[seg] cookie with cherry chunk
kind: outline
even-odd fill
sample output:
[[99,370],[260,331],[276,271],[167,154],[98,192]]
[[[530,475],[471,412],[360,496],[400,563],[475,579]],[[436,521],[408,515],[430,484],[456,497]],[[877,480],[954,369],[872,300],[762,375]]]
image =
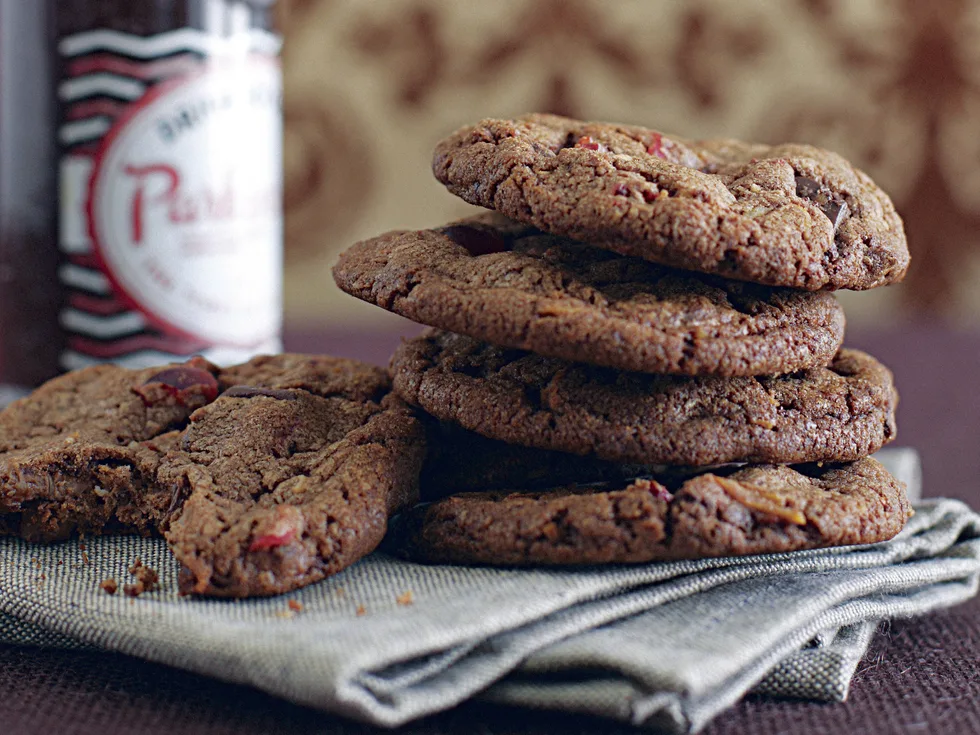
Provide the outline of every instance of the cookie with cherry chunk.
[[486,119],[457,131],[436,145],[432,166],[435,177],[457,196],[548,232],[674,267],[763,284],[808,290],[867,289],[900,281],[908,268],[909,254],[902,222],[888,196],[865,174],[836,153],[809,145],[789,144],[771,146],[731,140],[692,140],[637,126],[590,122],[541,114],[512,119]]

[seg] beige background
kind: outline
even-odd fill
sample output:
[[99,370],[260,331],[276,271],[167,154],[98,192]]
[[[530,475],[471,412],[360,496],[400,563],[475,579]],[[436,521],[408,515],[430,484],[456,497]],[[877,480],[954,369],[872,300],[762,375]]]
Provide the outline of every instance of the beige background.
[[833,147],[863,166],[893,196],[906,222],[914,264],[904,285],[843,297],[852,324],[887,323],[913,316],[939,316],[957,323],[980,323],[980,6],[978,0],[689,0],[280,0],[285,44],[286,112],[287,319],[295,326],[386,325],[385,314],[338,292],[328,272],[338,252],[354,241],[392,229],[438,225],[473,210],[436,184],[429,169],[433,143],[459,126],[486,116],[507,116],[538,110],[646,125],[691,136],[729,136],[773,142],[795,140]]

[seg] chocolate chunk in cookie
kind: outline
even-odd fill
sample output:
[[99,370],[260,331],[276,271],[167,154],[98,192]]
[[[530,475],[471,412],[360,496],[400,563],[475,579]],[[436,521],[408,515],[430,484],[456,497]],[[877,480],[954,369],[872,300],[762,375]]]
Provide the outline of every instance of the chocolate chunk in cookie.
[[770,377],[686,377],[627,373],[544,357],[521,351],[500,349],[461,335],[432,330],[401,345],[393,357],[394,388],[402,397],[436,417],[498,440],[531,447],[595,456],[607,460],[645,464],[713,465],[734,462],[783,463],[856,460],[873,452],[894,437],[897,396],[890,372],[873,358],[855,350],[842,349],[830,366]]
[[549,115],[532,115],[514,120],[487,119],[460,130],[438,144],[433,161],[434,175],[453,193],[471,203],[487,207],[548,232],[675,267],[769,285],[806,289],[866,289],[900,281],[908,268],[909,256],[903,226],[890,199],[868,176],[834,153],[808,145],[765,146],[730,140],[691,141],[635,126],[585,122]]
[[783,373],[830,363],[844,339],[844,311],[831,294],[776,289],[673,269],[636,258],[627,258],[562,237],[551,236],[498,215],[488,214],[434,230],[394,232],[360,243],[343,253],[333,271],[337,284],[348,293],[419,322],[508,347],[625,370],[696,375],[750,375]]
[[885,541],[899,532],[912,512],[903,486],[872,458],[865,458],[849,464],[797,466],[750,465],[685,476],[649,477],[595,487],[577,486],[539,492],[464,493],[413,509],[400,532],[405,552],[415,559],[446,563],[516,565],[560,565],[637,562],[758,554]]

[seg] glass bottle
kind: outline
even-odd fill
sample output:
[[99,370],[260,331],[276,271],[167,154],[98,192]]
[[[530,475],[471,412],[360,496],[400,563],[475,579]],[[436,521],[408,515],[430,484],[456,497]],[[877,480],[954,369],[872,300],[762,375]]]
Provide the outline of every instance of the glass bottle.
[[0,0],[0,407],[24,391],[24,387],[33,386],[57,374],[59,357],[65,345],[65,335],[59,324],[63,290],[57,279],[60,256],[57,246],[57,208],[55,128],[55,106],[52,85],[52,65],[47,42],[47,15],[44,3]]
[[[31,16],[31,33],[46,24],[49,41],[46,58],[28,60],[15,53],[14,63],[32,81],[19,83],[38,97],[29,114],[18,101],[8,115],[29,127],[41,119],[26,154],[38,190],[37,244],[19,248],[11,258],[11,273],[47,295],[26,333],[40,336],[44,346],[28,355],[7,342],[7,318],[20,320],[17,309],[4,304],[0,337],[0,382],[32,385],[56,372],[108,361],[134,367],[163,363],[199,354],[221,364],[280,349],[282,255],[281,186],[281,80],[278,58],[280,40],[273,30],[271,1],[251,0],[49,0],[46,4],[1,0],[0,29],[7,26],[7,15]],[[0,122],[1,171],[7,167],[7,136]],[[30,249],[45,250],[37,265],[23,256]],[[27,33],[12,24],[0,39]],[[35,362],[36,367],[17,373],[15,365]],[[4,84],[0,89],[3,102],[10,96]]]

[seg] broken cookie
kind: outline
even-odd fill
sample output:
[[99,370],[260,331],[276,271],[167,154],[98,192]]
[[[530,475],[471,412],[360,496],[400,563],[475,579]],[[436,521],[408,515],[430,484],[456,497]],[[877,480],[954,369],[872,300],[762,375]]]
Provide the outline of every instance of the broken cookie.
[[308,584],[343,569],[375,548],[383,537],[389,515],[416,500],[425,433],[411,408],[389,392],[389,380],[384,370],[351,360],[299,355],[260,357],[242,365],[222,370],[198,358],[180,365],[134,371],[106,364],[56,378],[0,413],[0,516],[3,532],[34,541],[56,541],[77,532],[163,532],[181,566],[180,592],[235,597],[276,594]]

